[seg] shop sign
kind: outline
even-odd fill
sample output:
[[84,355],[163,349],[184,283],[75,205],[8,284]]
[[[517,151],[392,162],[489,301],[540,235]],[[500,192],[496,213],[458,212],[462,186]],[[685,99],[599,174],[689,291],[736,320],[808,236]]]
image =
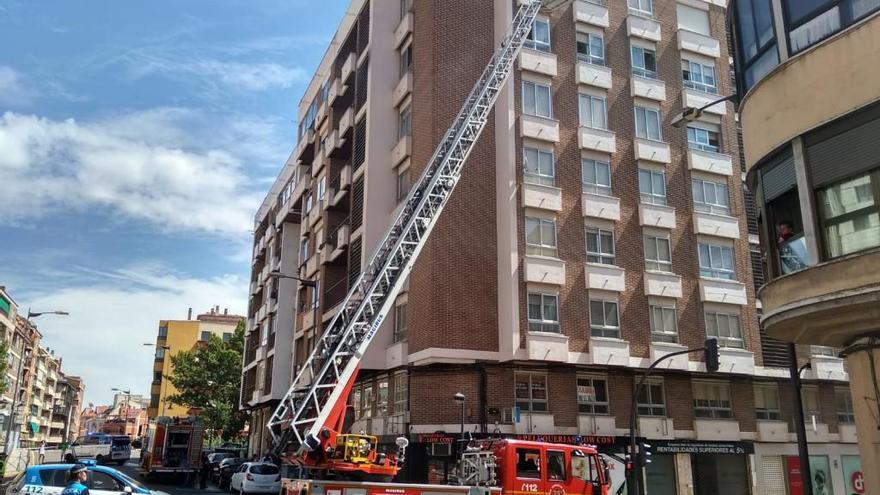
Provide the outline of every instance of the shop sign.
[[517,440],[578,445],[607,445],[624,444],[629,441],[629,437],[579,435],[539,434],[516,434],[509,437]]
[[432,443],[447,444],[451,444],[455,442],[455,437],[448,435],[440,433],[435,433],[431,434],[420,434],[416,435],[416,443]]
[[658,454],[673,454],[677,453],[700,454],[750,454],[754,452],[754,448],[752,444],[747,442],[707,442],[685,441],[677,441],[657,442],[652,442],[654,452]]
[[843,455],[841,459],[842,468],[845,486],[847,487],[846,495],[860,495],[865,493],[865,488],[863,475],[859,456],[851,456]]
[[587,386],[577,385],[577,396],[579,402],[594,402],[596,396],[595,391],[595,387],[591,386]]

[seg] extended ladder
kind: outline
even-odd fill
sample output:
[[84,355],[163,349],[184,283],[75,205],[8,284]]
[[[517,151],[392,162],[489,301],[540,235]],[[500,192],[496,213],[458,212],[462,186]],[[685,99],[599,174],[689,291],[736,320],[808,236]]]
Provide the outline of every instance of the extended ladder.
[[459,113],[439,144],[420,177],[408,195],[404,206],[367,266],[350,290],[339,311],[324,332],[268,422],[276,453],[300,454],[318,447],[320,431],[338,419],[363,355],[388,312],[460,177],[463,165],[485,125],[498,93],[512,72],[516,57],[528,36],[541,5],[541,0],[534,0],[523,5],[518,9],[509,31],[467,98]]

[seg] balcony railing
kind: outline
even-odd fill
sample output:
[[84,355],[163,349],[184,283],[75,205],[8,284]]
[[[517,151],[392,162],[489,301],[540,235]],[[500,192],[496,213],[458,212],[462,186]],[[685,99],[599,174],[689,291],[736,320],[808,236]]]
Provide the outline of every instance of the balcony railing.
[[325,308],[331,308],[342,302],[348,290],[347,279],[344,277],[328,288],[324,294],[325,304]]
[[338,245],[338,239],[339,233],[341,228],[348,225],[348,219],[338,225],[331,231],[327,234],[326,243],[331,246],[335,249]]
[[654,70],[644,69],[646,68],[633,67],[632,72],[634,75],[650,79],[657,79],[657,72]]

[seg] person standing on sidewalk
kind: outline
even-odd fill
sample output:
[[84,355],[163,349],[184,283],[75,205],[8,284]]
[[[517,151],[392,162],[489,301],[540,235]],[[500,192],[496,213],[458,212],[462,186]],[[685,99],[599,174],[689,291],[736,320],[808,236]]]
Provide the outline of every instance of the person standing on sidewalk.
[[42,464],[45,462],[46,448],[46,444],[45,440],[43,440],[40,445],[38,453],[39,455],[39,463]]
[[207,487],[207,480],[210,469],[210,464],[208,458],[207,453],[203,452],[201,456],[201,464],[199,474],[199,485],[201,490],[205,490]]

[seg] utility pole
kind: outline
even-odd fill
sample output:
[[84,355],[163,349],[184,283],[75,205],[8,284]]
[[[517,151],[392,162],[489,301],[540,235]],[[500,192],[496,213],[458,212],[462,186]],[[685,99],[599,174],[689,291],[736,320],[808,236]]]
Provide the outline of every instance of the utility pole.
[[798,448],[801,478],[804,494],[813,494],[811,472],[809,462],[809,454],[806,436],[806,429],[803,411],[802,396],[800,374],[802,369],[799,369],[797,361],[796,348],[795,343],[789,343],[789,367],[793,393],[795,426]]

